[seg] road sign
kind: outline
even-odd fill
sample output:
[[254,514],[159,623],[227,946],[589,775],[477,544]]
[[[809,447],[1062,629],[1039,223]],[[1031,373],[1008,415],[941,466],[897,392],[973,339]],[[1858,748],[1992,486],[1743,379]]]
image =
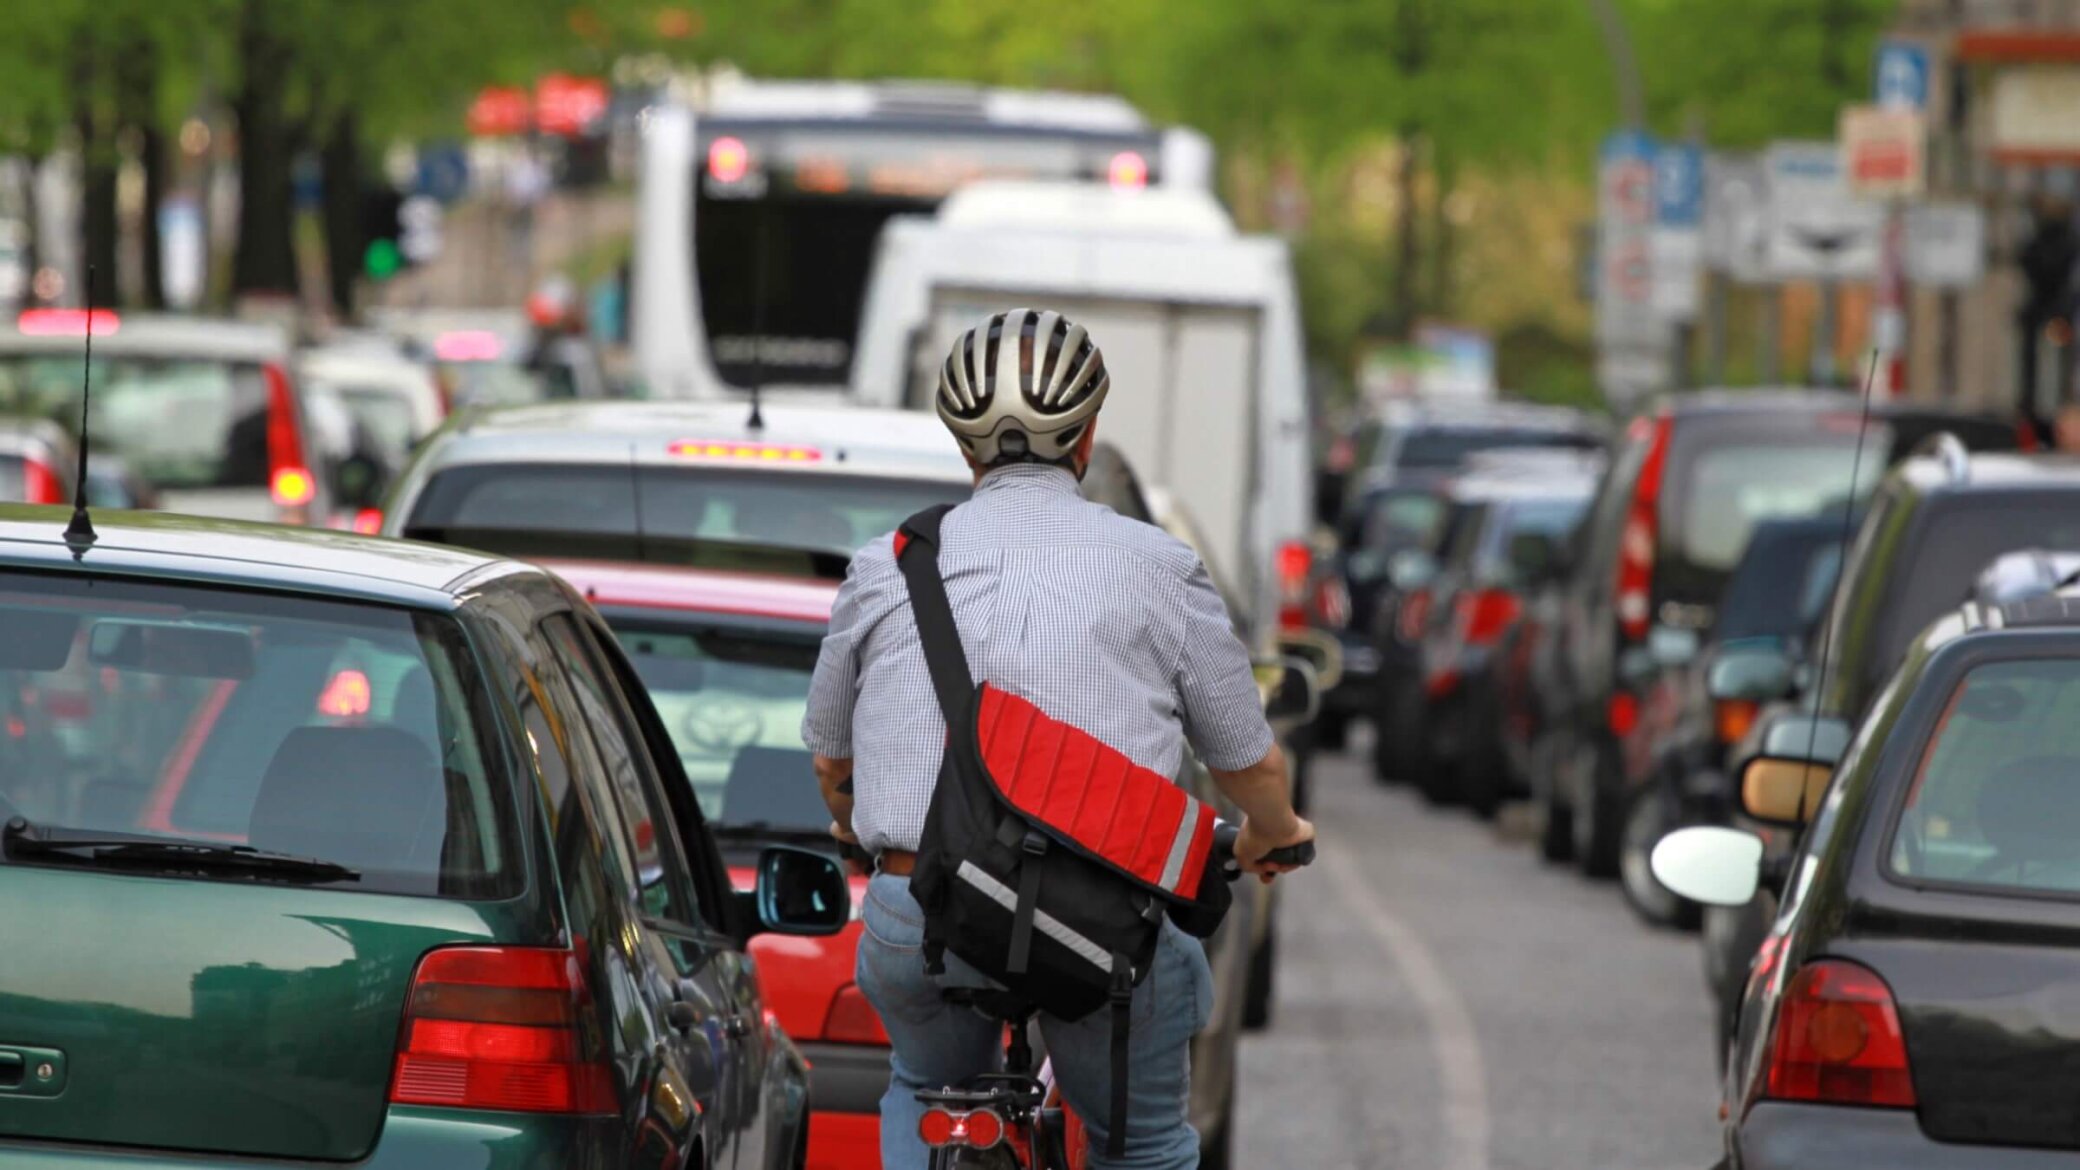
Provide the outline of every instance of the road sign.
[[402,200],[397,215],[399,229],[398,248],[404,259],[414,264],[428,263],[439,255],[443,244],[442,226],[443,212],[441,205],[429,195],[415,195]]
[[1655,154],[1655,183],[1656,223],[1665,227],[1697,227],[1701,225],[1705,199],[1703,150],[1694,144],[1672,143],[1660,146]]
[[1705,204],[1702,246],[1704,263],[1713,270],[1725,272],[1738,281],[1751,283],[1769,280],[1765,262],[1769,233],[1768,187],[1761,161],[1754,157],[1714,153],[1705,163]]
[[1881,107],[1921,111],[1927,109],[1930,83],[1930,63],[1927,49],[1922,45],[1910,42],[1887,40],[1878,45],[1874,70],[1874,101]]
[[1764,152],[1769,214],[1763,269],[1769,280],[1865,280],[1876,275],[1884,208],[1878,203],[1851,195],[1843,171],[1840,151],[1833,142],[1778,142]]
[[1918,111],[1878,106],[1853,106],[1842,109],[1839,121],[1839,138],[1849,190],[1857,196],[1876,199],[1908,199],[1919,195],[1925,187],[1925,118]]
[[1652,303],[1657,314],[1665,321],[1687,321],[1695,318],[1700,308],[1700,277],[1702,273],[1702,227],[1704,203],[1704,155],[1695,144],[1672,143],[1660,145],[1655,157],[1655,189],[1656,219],[1652,234]]
[[1938,287],[1961,287],[1975,284],[1983,276],[1985,256],[1985,217],[1978,206],[1968,203],[1923,203],[1909,206],[1905,211],[1905,243],[1904,266],[1908,279],[1918,285]]
[[1652,231],[1657,211],[1654,193],[1656,147],[1650,137],[1632,132],[1620,132],[1606,139],[1599,157],[1599,231],[1596,299],[1598,339],[1603,345],[1657,345],[1665,331],[1653,308]]
[[418,192],[445,204],[457,201],[467,193],[469,176],[467,155],[459,145],[452,143],[440,143],[422,147],[418,154],[415,186]]

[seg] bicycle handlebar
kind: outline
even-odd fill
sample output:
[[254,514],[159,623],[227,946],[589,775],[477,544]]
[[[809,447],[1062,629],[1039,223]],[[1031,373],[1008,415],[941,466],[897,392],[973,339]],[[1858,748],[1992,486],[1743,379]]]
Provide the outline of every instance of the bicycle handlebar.
[[[1231,879],[1241,873],[1240,863],[1233,851],[1240,832],[1239,825],[1219,820],[1215,825],[1213,846],[1216,858],[1220,860],[1225,872]],[[1259,860],[1285,866],[1303,867],[1313,863],[1316,855],[1315,841],[1309,841],[1274,849]]]

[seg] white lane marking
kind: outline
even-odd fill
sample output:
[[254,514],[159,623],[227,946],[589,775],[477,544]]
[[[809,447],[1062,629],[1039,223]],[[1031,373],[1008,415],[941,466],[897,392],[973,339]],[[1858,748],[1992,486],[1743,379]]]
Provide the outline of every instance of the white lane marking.
[[1440,1170],[1489,1170],[1491,1119],[1483,1057],[1470,1011],[1431,949],[1418,933],[1380,903],[1347,853],[1326,848],[1323,856],[1347,903],[1357,912],[1360,921],[1402,973],[1419,1002],[1430,1031],[1433,1055],[1441,1080],[1447,1154]]

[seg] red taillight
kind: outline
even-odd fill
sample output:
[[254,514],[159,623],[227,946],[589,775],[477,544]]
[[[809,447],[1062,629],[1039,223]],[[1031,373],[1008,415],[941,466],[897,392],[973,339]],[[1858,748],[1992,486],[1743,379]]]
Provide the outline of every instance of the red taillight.
[[17,318],[17,328],[22,334],[36,336],[107,336],[115,334],[120,329],[120,318],[116,312],[106,309],[40,308],[25,310]]
[[1325,576],[1319,580],[1314,591],[1313,606],[1317,617],[1323,628],[1334,630],[1344,629],[1348,626],[1351,614],[1351,603],[1347,586],[1339,576]]
[[33,504],[60,504],[65,502],[63,484],[55,469],[40,458],[30,457],[24,461],[24,501]]
[[1520,602],[1510,591],[1499,589],[1487,589],[1459,594],[1454,603],[1454,614],[1462,640],[1471,645],[1488,645],[1499,639],[1516,620],[1520,612]]
[[1673,421],[1665,415],[1651,424],[1644,437],[1649,446],[1635,484],[1619,546],[1615,602],[1620,632],[1627,641],[1644,640],[1650,628],[1652,576],[1658,538],[1658,502]]
[[1111,186],[1117,189],[1139,189],[1148,185],[1149,167],[1143,156],[1134,151],[1122,151],[1113,156],[1108,166],[1108,178]]
[[1732,745],[1744,738],[1753,725],[1759,713],[1759,703],[1754,700],[1740,699],[1721,699],[1715,703],[1715,727],[1718,739],[1723,744]]
[[1889,988],[1872,970],[1851,962],[1830,959],[1809,963],[1792,977],[1781,1002],[1766,1078],[1766,1095],[1772,1098],[1848,1105],[1911,1108],[1917,1104],[1899,1017]]
[[393,1103],[476,1109],[606,1115],[616,1111],[609,1068],[595,1038],[580,1031],[581,1011],[590,1000],[577,957],[572,950],[510,947],[461,947],[432,950],[420,962],[408,1001],[389,1100]]
[[1001,1117],[992,1110],[982,1109],[960,1113],[941,1108],[932,1108],[925,1112],[919,1121],[919,1135],[924,1144],[934,1149],[950,1146],[963,1146],[976,1149],[990,1149],[1003,1140],[1006,1127]]
[[1607,724],[1612,734],[1621,738],[1630,735],[1636,728],[1639,722],[1640,710],[1638,698],[1627,692],[1619,691],[1612,694],[1607,704]]
[[316,481],[308,468],[301,429],[286,372],[278,363],[266,363],[263,368],[267,397],[267,442],[270,472],[270,491],[275,504],[284,508],[300,508],[311,503],[316,494]]
[[351,525],[353,531],[362,534],[374,535],[380,533],[383,521],[383,514],[380,509],[364,508],[356,512]]
[[1307,628],[1306,598],[1308,580],[1311,573],[1313,556],[1310,548],[1304,541],[1288,541],[1278,547],[1275,563],[1279,592],[1279,627],[1284,630],[1298,630]]
[[824,1039],[830,1042],[889,1046],[890,1039],[879,1017],[856,984],[847,984],[836,993],[825,1022]]
[[2040,449],[2042,445],[2035,426],[2028,417],[2018,418],[2015,428],[2018,450],[2025,452],[2034,452]]
[[708,150],[707,163],[709,175],[718,182],[732,184],[743,180],[750,171],[750,155],[746,144],[738,138],[726,136],[715,139]]
[[1416,589],[1403,601],[1397,620],[1397,633],[1403,642],[1414,642],[1420,640],[1427,622],[1432,596],[1428,589]]

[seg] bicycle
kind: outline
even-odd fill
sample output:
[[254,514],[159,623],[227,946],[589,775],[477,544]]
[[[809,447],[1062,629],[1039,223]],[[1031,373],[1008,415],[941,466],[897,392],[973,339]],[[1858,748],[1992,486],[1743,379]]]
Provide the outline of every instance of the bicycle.
[[[973,1009],[1005,1025],[1007,1036],[1003,1071],[981,1074],[958,1086],[917,1092],[916,1099],[927,1107],[918,1130],[931,1155],[927,1170],[1083,1170],[1087,1163],[1087,1141],[1082,1123],[1064,1104],[1047,1062],[1034,1071],[1034,1053],[1028,1031],[1038,1008],[1009,990],[955,987],[943,993],[949,1003]],[[1216,825],[1213,850],[1226,880],[1235,881],[1243,873],[1232,852],[1240,827],[1222,821]],[[1304,866],[1313,862],[1316,847],[1312,841],[1275,850],[1264,859],[1281,865]]]

